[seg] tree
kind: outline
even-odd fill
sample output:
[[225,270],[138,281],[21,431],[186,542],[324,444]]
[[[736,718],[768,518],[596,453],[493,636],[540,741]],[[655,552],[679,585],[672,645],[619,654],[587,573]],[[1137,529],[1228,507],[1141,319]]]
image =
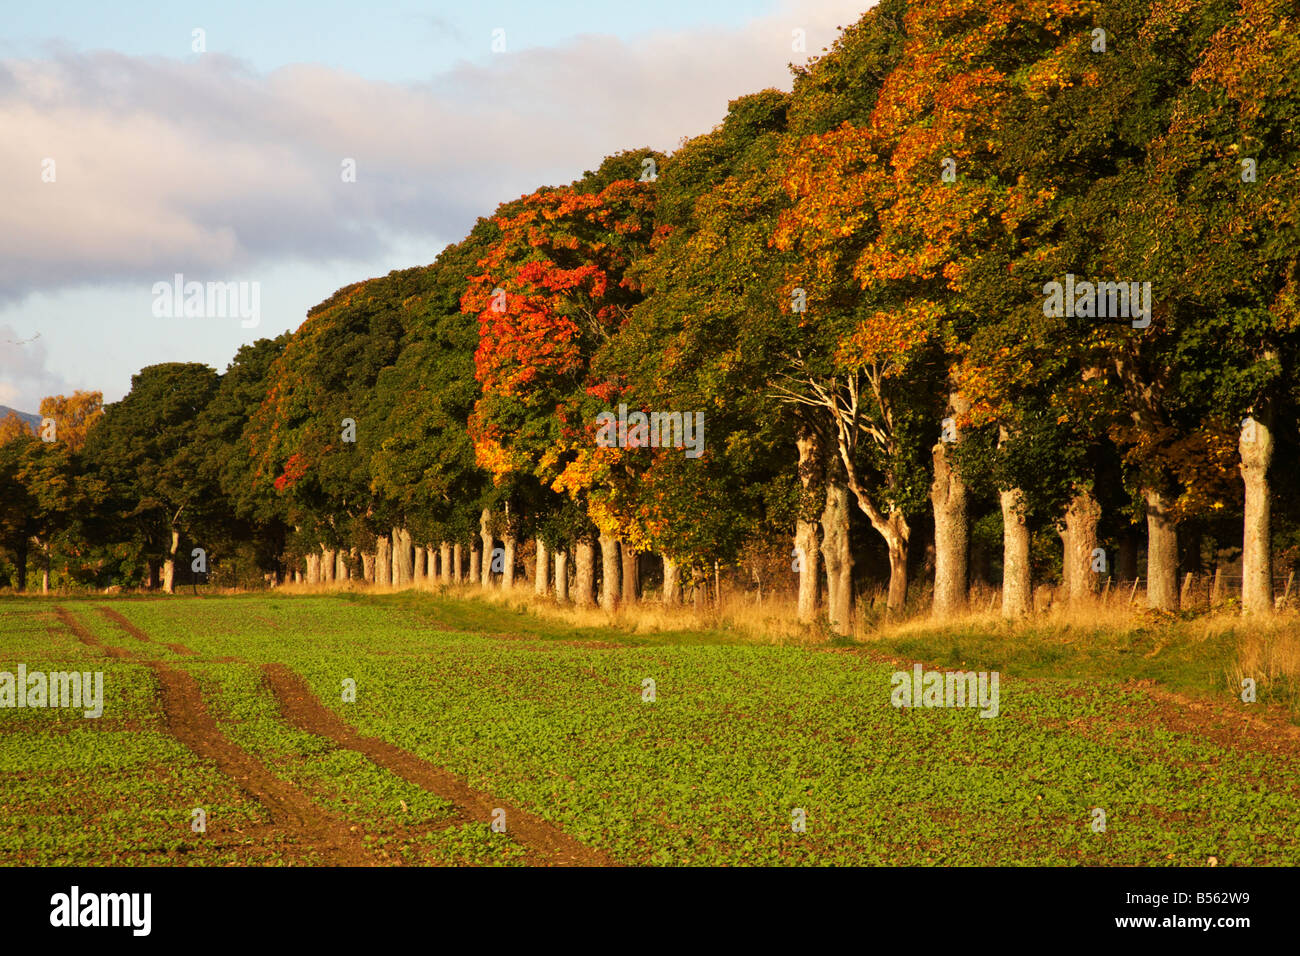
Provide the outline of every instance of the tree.
[[105,505],[112,518],[134,527],[150,564],[161,562],[163,570],[162,586],[169,594],[174,590],[176,558],[183,532],[199,523],[206,512],[223,507],[218,492],[204,472],[204,449],[194,426],[218,389],[219,377],[209,366],[195,363],[168,363],[147,367],[132,377],[132,388],[124,399],[107,407],[102,420],[89,432],[83,452],[109,493]]

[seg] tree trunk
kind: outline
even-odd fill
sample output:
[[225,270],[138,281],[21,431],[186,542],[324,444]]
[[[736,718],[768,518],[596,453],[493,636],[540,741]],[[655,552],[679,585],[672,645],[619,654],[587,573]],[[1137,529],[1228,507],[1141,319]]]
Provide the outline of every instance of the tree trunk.
[[428,577],[427,568],[427,563],[429,555],[429,549],[423,546],[416,546],[414,549],[413,581],[418,585],[425,583]]
[[399,553],[399,563],[401,574],[401,583],[404,588],[411,585],[414,579],[414,546],[411,534],[403,527],[399,533],[401,545]]
[[536,551],[535,560],[534,591],[537,596],[545,597],[549,590],[549,555],[545,543],[541,537],[535,537],[535,544]]
[[411,585],[413,573],[412,550],[412,540],[409,532],[402,528],[394,528],[392,536],[393,555],[392,560],[392,582],[395,587],[403,588]]
[[[930,490],[934,521],[934,588],[932,610],[933,616],[941,619],[955,616],[965,609],[969,591],[968,566],[969,528],[966,486],[954,463],[950,461],[950,443],[941,440],[932,447],[934,476]],[[970,405],[954,390],[949,399],[950,409],[954,415],[963,415]],[[954,430],[960,442],[960,429]]]
[[[344,551],[340,550],[338,554],[338,565],[335,578],[345,581],[350,580],[351,574],[351,569]],[[354,547],[349,554],[355,563],[357,551]]]
[[1073,606],[1086,605],[1095,597],[1099,574],[1093,570],[1093,553],[1097,547],[1097,528],[1101,514],[1100,505],[1088,487],[1078,486],[1064,517],[1064,526],[1060,534],[1063,545],[1063,582],[1066,601]]
[[472,542],[469,557],[468,582],[477,585],[482,585],[482,576],[483,556],[481,548],[481,544],[476,537]]
[[452,555],[452,547],[450,543],[446,541],[441,541],[439,547],[439,579],[442,584],[450,584],[452,580],[452,569],[451,565]]
[[1274,608],[1271,538],[1271,505],[1269,471],[1273,454],[1272,415],[1266,411],[1244,429],[1239,441],[1240,469],[1245,488],[1242,567],[1242,608],[1244,615],[1271,614]]
[[361,557],[364,582],[370,584],[374,584],[376,579],[376,554],[372,552],[364,552]]
[[609,534],[601,534],[599,538],[601,554],[602,575],[600,605],[607,612],[613,612],[617,604],[620,584],[619,580],[620,574],[619,545],[617,538]]
[[494,538],[489,529],[490,519],[490,513],[488,509],[482,509],[480,519],[480,536],[482,543],[482,557],[480,569],[480,583],[483,588],[488,588],[491,583],[491,575]]
[[[821,565],[816,523],[800,517],[796,523],[794,542],[794,557],[799,576],[798,595],[798,621],[807,624],[816,620],[819,602]],[[810,429],[804,429],[799,435],[796,442],[799,458],[799,474],[803,491],[807,494],[818,477],[818,451],[815,433]]]
[[[171,543],[163,571],[163,590],[169,594],[174,594],[176,560],[176,556],[179,545],[180,534],[178,529],[171,529]],[[43,581],[43,591],[48,591],[47,577]],[[48,568],[44,573],[48,576]]]
[[638,602],[640,589],[639,568],[639,554],[625,543],[621,546],[622,568],[622,600],[625,605],[629,606]]
[[375,561],[376,585],[380,587],[389,587],[392,583],[392,550],[390,539],[386,536],[379,536],[377,540],[376,557]]
[[810,623],[816,620],[819,605],[821,565],[817,527],[815,522],[799,519],[796,524],[794,540],[795,557],[798,562],[798,620],[803,623]]
[[574,599],[577,605],[583,607],[591,607],[594,603],[595,553],[594,545],[589,541],[579,541],[575,548],[575,564]]
[[502,588],[508,591],[512,589],[514,585],[516,561],[517,540],[513,534],[507,534],[503,540],[503,548],[504,554]]
[[1027,519],[1024,509],[1023,492],[1019,489],[1006,489],[999,492],[1003,521],[1003,563],[1002,616],[1011,621],[1029,613],[1031,607],[1030,538]]
[[562,547],[555,551],[554,555],[555,573],[555,597],[557,602],[565,603],[569,600],[568,577],[568,552]]
[[910,529],[902,512],[898,510],[894,510],[889,513],[888,524],[889,533],[885,535],[888,550],[890,567],[890,577],[887,610],[891,616],[901,615],[905,608],[908,586],[907,571]]
[[453,544],[453,580],[458,584],[464,581],[464,549],[462,543],[458,542]]
[[677,562],[664,553],[663,558],[663,603],[670,607],[675,607],[681,604],[681,568],[677,567]]
[[1143,496],[1146,503],[1148,530],[1147,571],[1147,603],[1149,608],[1174,612],[1179,609],[1179,597],[1177,577],[1178,563],[1177,530],[1169,515],[1170,501],[1159,491],[1152,488],[1143,489]]
[[823,534],[821,548],[827,579],[827,605],[829,621],[832,629],[836,634],[845,635],[851,632],[852,599],[852,559],[850,547],[850,531],[849,492],[846,486],[837,480],[829,480],[826,489],[826,498],[821,520]]
[[321,555],[321,575],[322,583],[332,583],[334,579],[334,575],[336,568],[336,552],[322,546]]

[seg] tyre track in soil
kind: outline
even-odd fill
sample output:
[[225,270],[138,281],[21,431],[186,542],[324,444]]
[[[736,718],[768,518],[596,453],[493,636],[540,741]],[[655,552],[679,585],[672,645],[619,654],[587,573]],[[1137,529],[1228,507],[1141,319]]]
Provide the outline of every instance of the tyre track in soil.
[[463,779],[447,770],[379,738],[362,736],[317,699],[301,677],[281,663],[263,664],[263,671],[287,721],[300,730],[330,739],[340,746],[361,753],[377,765],[455,804],[465,820],[490,824],[494,809],[505,810],[507,832],[527,849],[531,864],[555,866],[614,866],[614,862],[601,852],[581,843],[554,825],[528,812],[469,786]]
[[[263,665],[263,672],[286,721],[302,731],[329,739],[339,746],[358,752],[377,765],[455,805],[460,821],[490,823],[495,808],[506,812],[507,833],[526,848],[530,862],[540,865],[580,866],[610,866],[614,863],[603,854],[577,841],[558,828],[528,812],[470,787],[463,779],[434,764],[378,738],[363,737],[319,701],[299,676],[281,663]],[[143,642],[154,643],[146,633],[113,609],[99,605],[97,611]],[[193,655],[193,651],[181,644],[165,644],[178,654]],[[227,661],[246,663],[236,658],[222,658]]]
[[[215,762],[217,769],[264,807],[279,829],[292,837],[297,845],[315,852],[331,865],[375,865],[379,863],[365,847],[356,831],[318,806],[300,790],[275,776],[265,765],[231,742],[222,732],[205,707],[197,682],[191,674],[124,649],[104,644],[63,607],[53,609],[60,622],[83,643],[111,657],[137,660],[152,669],[160,681],[162,709],[169,732],[198,756]],[[98,609],[106,618],[120,624],[124,622],[120,615],[105,608]],[[152,643],[146,635],[132,624],[129,630],[133,637]]]
[[[96,610],[103,616],[123,629],[131,636],[145,643],[154,643],[150,637],[125,617],[115,610],[105,606],[96,606]],[[195,652],[182,644],[160,642],[175,653],[194,657]]]

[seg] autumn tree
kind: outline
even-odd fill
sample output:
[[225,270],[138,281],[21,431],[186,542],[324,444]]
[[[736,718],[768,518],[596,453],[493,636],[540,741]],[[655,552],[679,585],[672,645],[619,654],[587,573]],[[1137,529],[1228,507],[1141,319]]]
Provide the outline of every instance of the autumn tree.
[[[477,460],[498,485],[520,475],[531,475],[555,492],[563,491],[582,504],[601,534],[606,606],[613,604],[619,565],[615,559],[619,529],[610,511],[600,509],[599,471],[586,425],[593,403],[589,371],[592,357],[623,323],[641,293],[626,271],[646,249],[653,225],[654,186],[640,180],[645,161],[662,162],[663,157],[647,150],[608,158],[600,168],[569,187],[543,189],[520,200],[517,210],[496,218],[501,234],[482,261],[462,300],[462,310],[479,318],[480,343],[475,355],[475,375],[483,390],[469,423]],[[589,534],[577,533],[578,601],[586,601],[594,572]]]

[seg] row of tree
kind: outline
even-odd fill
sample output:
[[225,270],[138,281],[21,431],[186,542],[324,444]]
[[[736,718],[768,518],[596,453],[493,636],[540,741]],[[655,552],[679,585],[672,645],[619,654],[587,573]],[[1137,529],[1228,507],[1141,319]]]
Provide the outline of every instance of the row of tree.
[[[4,542],[23,588],[33,543],[48,572],[53,548],[70,580],[175,586],[177,561],[325,582],[344,574],[397,585],[421,577],[490,580],[493,554],[507,584],[529,539],[537,589],[580,602],[634,600],[647,570],[669,603],[738,566],[756,581],[797,586],[800,615],[848,630],[858,589],[887,579],[887,609],[900,614],[930,580],[934,614],[959,613],[974,579],[999,577],[1006,616],[1028,612],[1033,578],[1059,577],[1070,601],[1087,601],[1107,574],[1144,575],[1151,608],[1178,610],[1178,573],[1241,555],[1242,607],[1255,614],[1273,610],[1275,564],[1295,561],[1300,498],[1269,480],[1297,465],[1297,286],[1300,281],[1300,46],[1288,0],[882,0],[809,65],[795,67],[792,93],[767,90],[732,101],[724,123],[667,155],[644,149],[611,156],[576,182],[507,201],[432,264],[346,287],[312,310],[296,333],[242,347],[225,374],[179,362],[142,369],[125,399],[94,415],[92,396],[50,401],[55,443],[10,422],[0,454]],[[703,453],[689,454],[657,426],[672,413],[703,421]],[[617,441],[599,440],[608,412],[623,413]]]

